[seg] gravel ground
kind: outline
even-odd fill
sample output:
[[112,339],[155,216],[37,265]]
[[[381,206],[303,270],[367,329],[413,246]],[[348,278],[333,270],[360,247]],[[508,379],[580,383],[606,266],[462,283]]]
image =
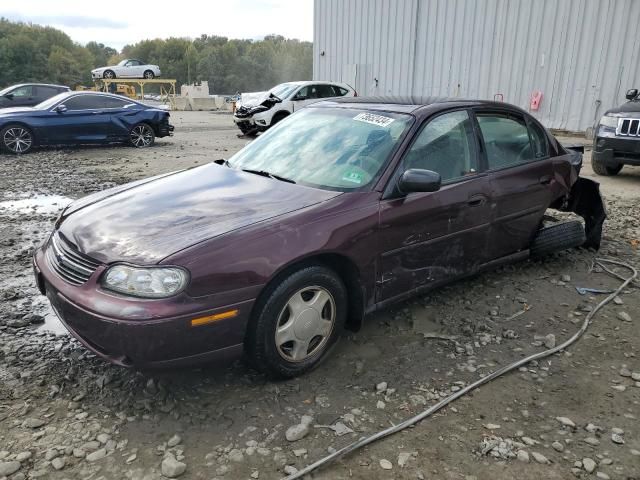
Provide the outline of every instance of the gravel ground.
[[[594,252],[576,250],[499,269],[381,311],[369,318],[363,330],[342,339],[331,358],[315,371],[295,380],[273,383],[238,361],[172,371],[132,371],[109,365],[92,356],[65,333],[34,286],[30,269],[30,253],[48,234],[59,209],[69,200],[127,181],[230,156],[248,141],[237,137],[230,116],[205,112],[177,112],[172,117],[177,134],[144,151],[121,147],[39,151],[21,158],[0,155],[0,478],[89,479],[273,479],[282,477],[359,438],[407,418],[498,367],[568,338],[603,295],[579,295],[574,287],[616,288],[618,281],[592,268]],[[486,385],[419,425],[354,453],[313,475],[322,479],[552,479],[583,478],[640,479],[640,298],[637,287],[630,287],[595,318],[594,325],[580,342],[568,350]],[[640,218],[637,208],[640,192],[640,169],[625,168],[618,178],[600,178],[610,214],[600,255],[612,257],[640,266]],[[584,175],[591,175],[587,155]]]

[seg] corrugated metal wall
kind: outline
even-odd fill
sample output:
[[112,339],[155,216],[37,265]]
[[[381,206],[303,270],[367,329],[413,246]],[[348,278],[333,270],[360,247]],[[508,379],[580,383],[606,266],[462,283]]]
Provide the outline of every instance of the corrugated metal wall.
[[543,95],[539,110],[531,112],[548,127],[583,132],[607,109],[623,102],[627,88],[640,88],[640,0],[314,0],[314,80],[347,80],[363,95],[429,95],[492,99],[500,93],[506,101],[528,109],[533,91],[541,91]]

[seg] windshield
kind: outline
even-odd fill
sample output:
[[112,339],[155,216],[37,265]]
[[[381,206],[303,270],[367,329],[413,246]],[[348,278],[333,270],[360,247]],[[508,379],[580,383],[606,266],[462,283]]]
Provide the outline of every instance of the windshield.
[[125,59],[121,61],[116,65],[119,66],[124,66],[129,60],[127,59]]
[[1,90],[0,91],[0,96],[2,96],[9,92],[10,91],[14,88],[16,87],[14,86],[9,86],[11,87],[7,87]]
[[288,97],[298,86],[297,84],[293,83],[283,83],[272,88],[269,92],[277,97],[282,100]]
[[360,189],[369,185],[380,175],[391,153],[412,122],[413,117],[403,114],[339,108],[306,108],[284,120],[280,124],[266,132],[228,160],[232,168],[264,172],[305,185],[331,190],[348,191]]
[[68,92],[63,92],[48,99],[35,106],[34,108],[38,109],[43,110],[49,109],[62,99],[68,96]]

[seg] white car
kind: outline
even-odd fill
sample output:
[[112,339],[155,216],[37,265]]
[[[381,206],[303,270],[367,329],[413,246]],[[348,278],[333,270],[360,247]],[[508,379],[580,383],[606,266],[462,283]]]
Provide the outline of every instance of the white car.
[[350,86],[344,83],[315,81],[300,81],[279,84],[267,92],[259,92],[243,94],[238,104],[233,118],[235,123],[244,135],[249,135],[264,131],[292,113],[307,105],[327,98],[349,96],[357,96],[356,91]]
[[161,72],[159,66],[146,64],[140,60],[134,59],[124,59],[116,65],[97,68],[91,71],[92,77],[94,79],[133,78],[137,78],[152,79],[161,75]]

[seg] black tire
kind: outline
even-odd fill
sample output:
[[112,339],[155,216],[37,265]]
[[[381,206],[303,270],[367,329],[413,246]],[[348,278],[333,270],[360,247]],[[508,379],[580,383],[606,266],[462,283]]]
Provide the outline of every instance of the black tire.
[[567,221],[544,227],[539,230],[530,247],[530,256],[538,258],[556,252],[568,249],[582,246],[586,240],[584,228],[581,222],[577,221]]
[[149,147],[153,145],[155,141],[155,133],[153,129],[149,124],[145,123],[138,123],[132,127],[129,133],[129,142],[131,146],[138,148],[145,148]]
[[149,70],[146,70],[143,74],[143,78],[148,79],[154,79],[155,75],[154,75],[153,71]]
[[0,148],[5,152],[12,154],[18,155],[27,153],[32,150],[35,143],[35,139],[32,131],[26,126],[18,124],[9,124],[0,131]]
[[[305,373],[319,365],[341,335],[347,315],[348,305],[346,289],[340,277],[332,270],[323,266],[311,265],[300,269],[271,284],[256,305],[247,329],[244,344],[245,353],[254,368],[274,378],[291,378]],[[305,332],[314,320],[301,316],[291,317],[289,305],[298,297],[304,299],[304,293],[315,290],[330,294],[318,318],[324,316],[326,307],[334,309],[333,322],[330,332],[320,339],[318,333],[310,333],[306,348],[301,359],[293,360],[298,339],[278,345],[277,336],[278,329],[284,330],[288,324],[296,324],[288,328],[297,337],[300,331]],[[309,303],[302,306],[303,313],[311,310]],[[313,302],[317,297],[313,296],[304,301]]]
[[594,154],[592,152],[592,158],[591,163],[593,171],[597,174],[603,176],[615,176],[620,172],[624,165],[620,164],[613,167],[605,165],[604,163],[596,159]]
[[289,114],[285,112],[278,112],[272,117],[271,126],[273,126],[288,116]]
[[105,70],[107,71],[103,72],[103,78],[108,79],[115,79],[116,77],[116,75],[114,71],[110,70]]

